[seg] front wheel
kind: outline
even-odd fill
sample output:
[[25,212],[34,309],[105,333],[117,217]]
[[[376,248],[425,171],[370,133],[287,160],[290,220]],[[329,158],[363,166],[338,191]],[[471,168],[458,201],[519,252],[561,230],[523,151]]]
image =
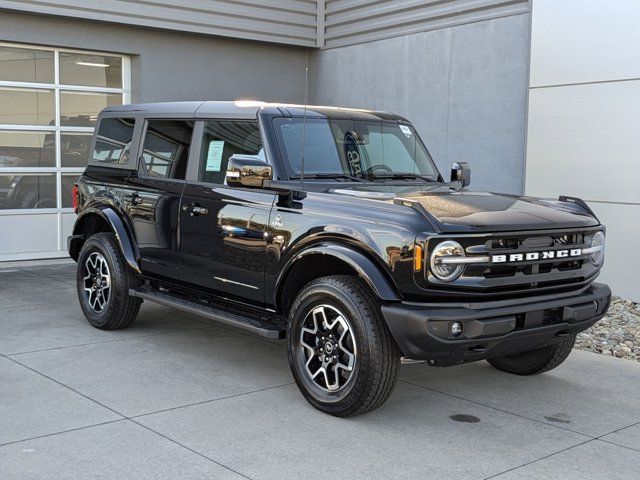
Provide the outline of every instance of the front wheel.
[[379,305],[366,284],[356,277],[348,276],[330,276],[318,279],[307,285],[296,298],[291,310],[288,328],[288,358],[294,378],[305,399],[317,409],[335,416],[354,416],[376,409],[388,398],[396,384],[401,354],[381,314]]
[[517,354],[503,356],[487,359],[488,363],[499,370],[519,375],[529,375],[543,373],[555,368],[565,361],[571,352],[577,335],[571,335],[560,342]]

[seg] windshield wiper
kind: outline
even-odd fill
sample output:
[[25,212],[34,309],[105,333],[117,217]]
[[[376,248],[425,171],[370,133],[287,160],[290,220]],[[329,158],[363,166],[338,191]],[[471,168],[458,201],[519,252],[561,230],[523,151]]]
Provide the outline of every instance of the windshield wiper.
[[[308,173],[310,174],[305,173],[304,178],[315,179],[341,179],[339,178],[351,180],[357,182],[361,182],[364,180],[358,177],[342,173]],[[299,175],[293,175],[289,178],[294,179],[299,179],[302,177]]]
[[415,180],[420,179],[429,182],[434,182],[438,181],[429,176],[417,174],[409,173],[386,173],[384,174],[373,174],[372,177],[374,180],[379,179],[394,179],[411,180]]

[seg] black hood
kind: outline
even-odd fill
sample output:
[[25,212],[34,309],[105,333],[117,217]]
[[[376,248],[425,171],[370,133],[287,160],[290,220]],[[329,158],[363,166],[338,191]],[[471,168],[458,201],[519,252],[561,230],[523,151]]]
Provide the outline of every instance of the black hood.
[[355,185],[341,189],[331,189],[332,193],[376,199],[388,202],[397,202],[406,200],[405,204],[422,211],[436,231],[449,232],[529,230],[575,228],[596,226],[600,224],[595,217],[578,205],[573,203],[496,193],[459,190],[445,186],[417,186],[409,188],[405,185],[370,185]]

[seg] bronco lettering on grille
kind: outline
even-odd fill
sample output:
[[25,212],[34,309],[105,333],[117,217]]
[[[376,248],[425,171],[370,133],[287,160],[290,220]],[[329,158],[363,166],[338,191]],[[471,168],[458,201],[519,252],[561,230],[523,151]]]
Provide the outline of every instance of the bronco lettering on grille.
[[576,249],[556,250],[536,252],[518,253],[506,254],[492,255],[492,263],[500,263],[529,261],[553,259],[559,259],[579,256],[582,255],[582,248],[574,248]]

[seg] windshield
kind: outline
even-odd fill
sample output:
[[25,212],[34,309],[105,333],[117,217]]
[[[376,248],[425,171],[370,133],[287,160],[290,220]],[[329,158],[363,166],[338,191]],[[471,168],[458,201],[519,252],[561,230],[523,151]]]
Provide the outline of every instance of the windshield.
[[302,169],[302,160],[304,151],[304,175],[310,178],[331,175],[349,177],[355,180],[371,180],[387,178],[420,178],[437,180],[438,173],[427,151],[416,134],[412,126],[391,121],[350,120],[346,119],[306,119],[306,126],[303,118],[287,118],[279,117],[274,119],[274,127],[280,151],[292,178],[300,177]]

